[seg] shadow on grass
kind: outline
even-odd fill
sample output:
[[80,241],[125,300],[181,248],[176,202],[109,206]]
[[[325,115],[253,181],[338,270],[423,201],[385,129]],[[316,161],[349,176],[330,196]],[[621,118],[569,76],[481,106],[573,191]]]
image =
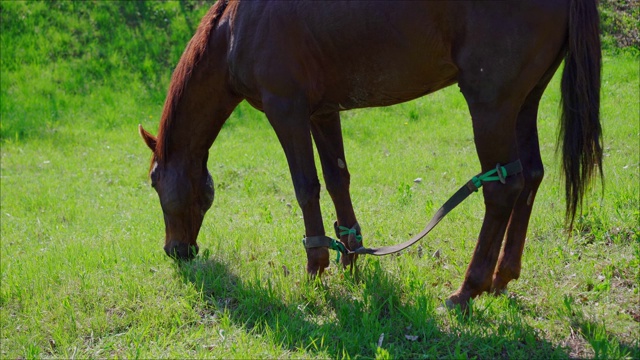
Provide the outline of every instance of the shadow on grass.
[[[301,288],[288,296],[269,281],[241,279],[234,275],[224,263],[204,256],[178,267],[178,273],[183,279],[202,291],[202,301],[212,305],[207,308],[213,312],[225,309],[234,323],[252,334],[258,334],[287,351],[300,351],[335,358],[353,357],[376,358],[394,357],[407,358],[430,358],[434,357],[457,358],[568,358],[566,350],[558,347],[539,337],[536,330],[522,322],[517,314],[496,320],[490,313],[479,310],[466,317],[457,312],[442,312],[435,306],[438,302],[421,291],[419,296],[411,296],[400,280],[383,270],[376,259],[360,270],[359,279],[344,279],[345,285],[327,287],[318,282],[290,285]],[[339,273],[332,276],[348,275]]]
[[583,319],[584,320],[574,323],[580,328],[580,333],[586,341],[590,343],[593,348],[595,354],[595,358],[601,359],[622,358],[640,359],[640,343],[630,344],[620,341],[608,332],[603,324],[594,322],[594,321]]
[[575,333],[591,345],[594,354],[594,358],[599,359],[627,358],[636,359],[640,359],[640,340],[636,339],[635,344],[621,340],[607,330],[604,323],[596,321],[583,313],[581,310],[573,311],[568,317],[572,328],[577,330]]

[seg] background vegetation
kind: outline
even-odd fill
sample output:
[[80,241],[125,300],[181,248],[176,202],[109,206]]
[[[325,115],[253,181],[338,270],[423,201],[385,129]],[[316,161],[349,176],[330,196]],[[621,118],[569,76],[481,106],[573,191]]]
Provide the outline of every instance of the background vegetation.
[[[98,2],[94,1],[0,2],[0,206],[0,358],[81,357],[261,357],[376,358],[395,357],[564,358],[568,357],[639,358],[640,314],[639,141],[638,1],[601,1],[603,37],[605,48],[602,111],[606,152],[604,193],[592,192],[571,238],[564,234],[560,178],[554,152],[558,118],[558,81],[554,80],[543,100],[539,128],[547,174],[537,201],[525,252],[522,278],[512,285],[510,297],[481,297],[473,304],[471,317],[437,311],[440,303],[461,282],[482,218],[481,196],[473,197],[439,226],[428,239],[400,256],[362,259],[358,280],[333,266],[322,283],[305,282],[302,224],[283,155],[265,118],[244,103],[234,112],[211,151],[209,167],[216,182],[216,202],[206,218],[199,240],[202,253],[195,261],[179,266],[166,258],[162,250],[163,222],[156,195],[146,181],[149,152],[137,135],[137,123],[156,130],[172,68],[210,4],[202,1],[158,2]],[[352,194],[367,243],[375,246],[399,242],[417,230],[441,203],[478,169],[467,110],[457,88],[452,87],[422,99],[394,107],[353,111],[343,114],[347,153],[352,173]],[[327,229],[335,214],[327,193],[322,194]]]
[[601,26],[604,46],[610,51],[615,51],[619,48],[634,48],[637,50],[640,43],[640,0],[600,0]]

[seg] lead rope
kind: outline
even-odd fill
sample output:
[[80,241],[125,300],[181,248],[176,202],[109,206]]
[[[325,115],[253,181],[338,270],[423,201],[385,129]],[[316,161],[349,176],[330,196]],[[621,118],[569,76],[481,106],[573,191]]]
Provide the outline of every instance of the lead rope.
[[[500,181],[502,184],[506,184],[506,178],[519,173],[523,170],[520,160],[502,166],[498,163],[496,168],[474,177],[462,187],[450,198],[445,203],[436,213],[427,225],[420,233],[410,240],[404,243],[391,246],[376,248],[366,248],[362,245],[358,248],[353,250],[348,250],[342,242],[325,236],[321,236],[309,237],[315,240],[313,245],[308,244],[307,238],[303,239],[306,248],[325,246],[338,252],[337,261],[339,261],[341,253],[346,255],[353,254],[367,254],[379,256],[391,254],[405,249],[414,244],[428,234],[439,222],[443,218],[452,210],[462,202],[472,193],[477,192],[484,182]],[[350,229],[343,226],[339,226],[338,236],[353,235],[359,244],[362,244],[362,235],[357,234],[357,225]],[[322,238],[320,241],[316,238]]]
[[496,168],[479,175],[475,176],[462,187],[440,207],[433,217],[421,232],[405,243],[389,246],[377,248],[369,248],[361,247],[352,251],[357,254],[367,254],[379,256],[395,253],[405,249],[419,241],[425,236],[452,210],[461,203],[471,194],[478,191],[484,182],[500,181],[504,185],[506,182],[506,177],[522,172],[522,165],[519,159],[503,166],[497,164]]

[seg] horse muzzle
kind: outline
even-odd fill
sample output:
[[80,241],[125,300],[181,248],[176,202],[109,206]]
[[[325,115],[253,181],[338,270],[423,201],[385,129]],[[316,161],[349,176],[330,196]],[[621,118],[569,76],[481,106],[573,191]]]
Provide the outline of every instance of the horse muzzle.
[[197,244],[191,245],[174,240],[173,240],[164,246],[165,253],[170,257],[177,260],[190,260],[194,258],[198,254],[199,248]]

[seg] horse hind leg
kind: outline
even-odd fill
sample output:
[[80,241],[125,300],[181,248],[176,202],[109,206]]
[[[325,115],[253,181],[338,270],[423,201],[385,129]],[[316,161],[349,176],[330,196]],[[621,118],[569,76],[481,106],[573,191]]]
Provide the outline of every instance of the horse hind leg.
[[541,83],[529,94],[519,113],[516,126],[518,150],[523,168],[524,187],[514,206],[506,233],[505,244],[498,261],[493,278],[491,290],[496,295],[506,292],[507,284],[512,280],[518,279],[521,271],[521,261],[529,222],[535,197],[544,175],[544,169],[540,154],[537,126],[537,118],[539,103],[543,93],[557,66],[556,64]]
[[[311,130],[319,155],[327,190],[331,197],[335,207],[338,225],[350,228],[354,227],[357,223],[349,191],[350,180],[350,176],[345,158],[343,140],[340,122],[340,116],[338,112],[334,112],[326,115],[317,115],[312,118]],[[353,236],[344,235],[340,237],[343,242],[351,251],[363,245],[356,242]],[[350,255],[341,257],[343,266],[347,266],[351,264],[355,264],[356,255]]]
[[[466,272],[464,280],[460,288],[447,299],[446,303],[449,308],[459,305],[465,311],[470,299],[490,290],[493,276],[504,236],[513,207],[523,187],[524,183],[522,173],[507,177],[505,183],[495,182],[484,183],[483,192],[485,207],[485,216],[473,255]],[[520,104],[513,99],[504,99],[499,102],[486,102],[478,101],[477,94],[482,92],[467,89],[461,82],[461,88],[467,100],[472,117],[476,148],[483,172],[495,169],[497,164],[502,165],[516,161],[518,157],[517,143],[515,131],[515,124]]]

